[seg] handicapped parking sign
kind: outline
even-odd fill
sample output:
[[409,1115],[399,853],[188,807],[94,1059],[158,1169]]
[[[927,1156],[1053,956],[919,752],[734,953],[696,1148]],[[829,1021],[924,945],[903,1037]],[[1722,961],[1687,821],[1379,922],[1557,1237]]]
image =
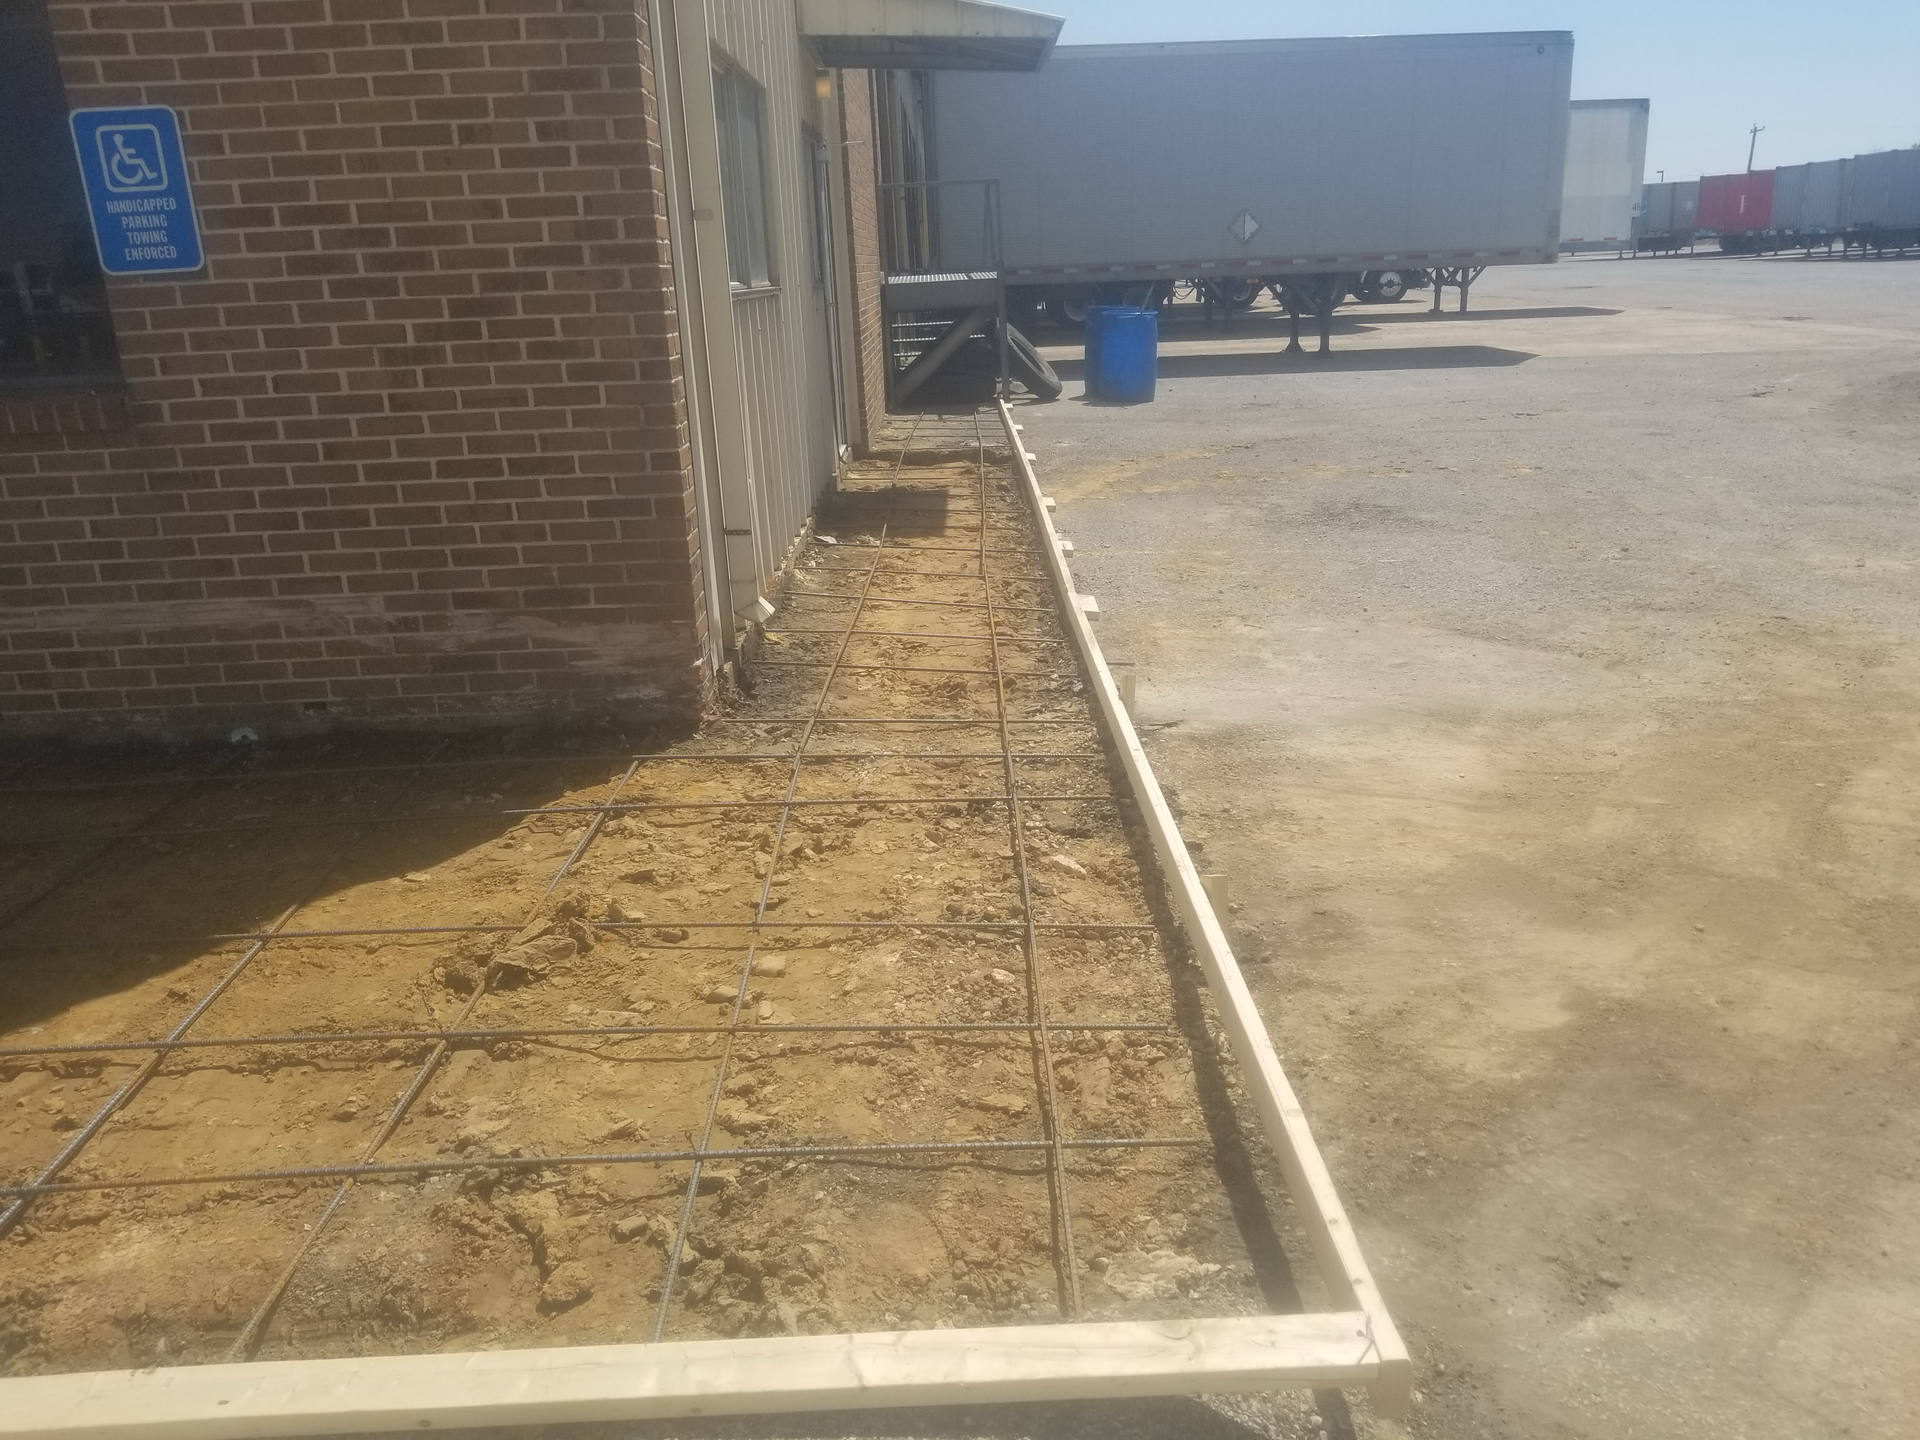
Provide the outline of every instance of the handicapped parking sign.
[[200,269],[205,259],[190,193],[178,119],[168,106],[79,109],[69,117],[102,268],[110,275],[125,276],[188,272]]

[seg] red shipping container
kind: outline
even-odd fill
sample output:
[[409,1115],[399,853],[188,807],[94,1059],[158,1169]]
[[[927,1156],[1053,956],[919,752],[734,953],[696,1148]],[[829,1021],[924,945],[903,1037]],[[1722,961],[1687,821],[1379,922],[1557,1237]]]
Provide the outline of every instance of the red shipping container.
[[1701,177],[1697,225],[1700,230],[1729,235],[1770,229],[1776,172],[1769,170]]

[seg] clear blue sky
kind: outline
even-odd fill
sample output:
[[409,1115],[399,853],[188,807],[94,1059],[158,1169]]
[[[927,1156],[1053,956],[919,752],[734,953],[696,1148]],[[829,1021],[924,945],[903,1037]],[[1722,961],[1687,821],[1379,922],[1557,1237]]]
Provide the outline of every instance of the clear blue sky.
[[1670,180],[1740,170],[1746,165],[1749,126],[1759,123],[1757,169],[1920,144],[1920,0],[1747,0],[1609,0],[1605,3],[1497,0],[1320,0],[1312,5],[1251,0],[1010,0],[1016,4],[1066,17],[1064,44],[1492,30],[1571,30],[1576,38],[1573,99],[1648,97],[1651,103],[1646,179],[1664,168]]

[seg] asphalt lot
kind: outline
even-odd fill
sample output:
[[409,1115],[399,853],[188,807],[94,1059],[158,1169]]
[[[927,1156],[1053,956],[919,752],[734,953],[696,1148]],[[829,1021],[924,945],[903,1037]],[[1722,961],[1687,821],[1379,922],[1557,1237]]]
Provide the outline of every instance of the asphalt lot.
[[[1281,356],[1282,324],[1253,316],[1229,332],[1169,323],[1156,403],[1115,409],[1068,397],[1022,414],[1083,588],[1098,596],[1108,655],[1135,663],[1149,749],[1210,866],[1229,875],[1238,948],[1419,1367],[1421,1396],[1405,1432],[1420,1437],[1906,1437],[1920,1432],[1920,1179],[1914,999],[1920,928],[1920,263],[1701,257],[1488,271],[1466,316],[1427,316],[1425,297],[1342,313],[1332,359]],[[1361,1435],[1404,1433],[1360,1414]]]

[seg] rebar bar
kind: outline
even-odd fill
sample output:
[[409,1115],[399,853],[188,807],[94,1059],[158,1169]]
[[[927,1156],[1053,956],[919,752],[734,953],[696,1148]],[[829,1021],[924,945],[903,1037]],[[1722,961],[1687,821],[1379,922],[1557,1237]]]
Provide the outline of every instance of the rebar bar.
[[[971,727],[996,726],[994,718],[946,717],[842,716],[824,715],[818,718],[820,724],[849,724],[959,726]],[[762,717],[716,717],[708,721],[708,725],[761,726],[799,726],[808,723],[806,717]],[[1093,720],[1085,717],[1072,719],[1043,717],[1008,720],[1010,726],[1060,726],[1073,725],[1091,729],[1095,728]]]
[[[937,632],[860,630],[851,633],[861,637],[895,639],[936,639],[980,643],[986,643],[993,638],[985,634],[968,634]],[[765,627],[763,633],[787,635],[835,635],[842,632],[819,628]],[[1003,637],[1003,643],[1020,644],[1071,645],[1069,639],[1054,637]]]
[[[944,796],[894,796],[815,798],[790,800],[754,799],[715,801],[677,801],[614,803],[574,806],[552,806],[504,811],[502,815],[555,815],[602,813],[611,814],[656,810],[714,810],[793,807],[998,805],[1008,803],[1005,794],[961,794]],[[1119,794],[1042,793],[1019,797],[1031,802],[1056,803],[1120,803],[1128,798]]]
[[[4,932],[68,884],[100,861],[127,836],[120,833],[111,832],[93,837],[97,842],[95,847],[61,871],[59,875],[30,898],[16,906],[0,919],[0,934]],[[199,776],[175,782],[184,786],[182,793],[164,801],[141,818],[135,825],[143,824],[185,802],[209,776]],[[4,1236],[7,1228],[4,1217],[0,1217],[0,1236]]]
[[[190,1039],[95,1042],[0,1048],[0,1059],[129,1053],[361,1043],[495,1042],[557,1038],[630,1038],[663,1035],[725,1034],[725,1025],[664,1024],[660,1025],[573,1026],[317,1032]],[[850,1023],[755,1023],[754,1035],[810,1034],[979,1033],[1024,1033],[1033,1030],[1033,1022],[872,1022]],[[1053,1022],[1054,1031],[1096,1033],[1120,1032],[1167,1033],[1173,1028],[1164,1022],[1116,1021]]]
[[[912,606],[949,608],[986,609],[982,602],[912,599],[901,597],[876,596],[873,603]],[[857,598],[840,592],[796,590],[787,597],[790,601],[827,599],[850,600]],[[1019,613],[1054,614],[1052,608],[1040,606],[1003,606],[996,607]]]
[[[1054,1080],[1054,1065],[1037,935],[1034,928],[1031,887],[1026,858],[1024,826],[1009,733],[1004,724],[1008,708],[997,638],[992,649],[996,710],[1002,721],[1001,737],[1013,859],[1020,889],[1023,951],[1028,973],[1029,1008],[1039,1084],[1043,1133],[1051,1143],[1049,1189],[1056,1229],[1056,1244],[1063,1314],[1069,1320],[1078,1318],[1083,1308],[1072,1222],[1072,1210],[1062,1142],[1063,1127]],[[982,523],[980,553],[988,635],[996,633],[991,581],[987,577],[986,528]],[[986,503],[987,475],[985,445],[981,439],[977,473],[983,511]],[[979,415],[974,416],[975,432],[979,436]]]
[[872,1156],[1003,1151],[1206,1148],[1211,1142],[1199,1136],[1089,1138],[1065,1141],[972,1139],[955,1141],[766,1147],[694,1148],[680,1150],[375,1162],[152,1177],[122,1177],[0,1187],[0,1198],[36,1199],[52,1195],[340,1178],[349,1182],[369,1177],[634,1164],[702,1163],[718,1160],[786,1159],[854,1159]]
[[[338,828],[371,823],[377,827],[446,823],[555,814],[609,814],[658,810],[772,808],[784,803],[776,800],[739,799],[722,801],[655,801],[528,807],[499,810],[467,810],[427,814],[389,816],[369,823],[364,817],[180,827],[123,831],[104,836],[89,832],[0,839],[0,849],[36,849],[100,838],[114,843],[131,839],[206,837]],[[996,804],[1006,803],[1004,795],[987,795],[821,798],[795,800],[797,806]],[[1041,794],[1022,797],[1034,802],[1107,802],[1125,798],[1117,795],[1075,794]]]

